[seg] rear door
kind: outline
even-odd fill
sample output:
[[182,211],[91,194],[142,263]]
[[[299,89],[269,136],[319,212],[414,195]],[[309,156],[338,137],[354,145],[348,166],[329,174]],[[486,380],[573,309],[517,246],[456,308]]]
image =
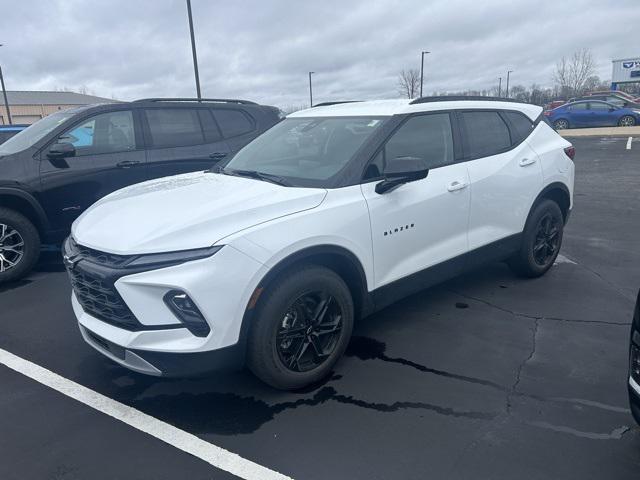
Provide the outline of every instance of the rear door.
[[210,168],[223,159],[231,152],[227,143],[223,138],[210,110],[204,107],[182,107],[178,108],[164,107],[154,108],[150,107],[142,109],[142,113],[147,153],[147,175],[150,179],[196,171],[203,171]]
[[590,126],[590,113],[591,113],[588,109],[588,102],[581,102],[572,104],[567,107],[569,114],[569,122],[571,128]]
[[142,148],[141,135],[138,124],[134,121],[136,112],[131,110],[119,110],[89,116],[75,123],[50,143],[72,143],[76,152],[75,156],[62,159],[49,159],[46,154],[49,144],[41,154],[40,169],[42,203],[52,224],[55,229],[68,229],[73,221],[87,208],[101,198],[116,190],[145,180],[145,154]]
[[541,166],[536,154],[524,140],[533,131],[533,122],[521,112],[501,112],[493,110],[469,110],[459,112],[459,117],[463,132],[464,155],[470,178],[471,201],[469,223],[469,249],[473,250],[521,232],[531,205],[541,188],[543,180]]

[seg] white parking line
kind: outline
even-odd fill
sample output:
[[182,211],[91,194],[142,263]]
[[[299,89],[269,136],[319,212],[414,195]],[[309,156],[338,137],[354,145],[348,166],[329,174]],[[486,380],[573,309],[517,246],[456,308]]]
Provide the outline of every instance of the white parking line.
[[203,440],[198,437],[171,425],[74,382],[31,362],[0,348],[0,362],[11,369],[55,390],[94,409],[99,411],[152,436],[178,449],[188,453],[220,469],[246,480],[292,480],[291,478],[269,469]]
[[626,148],[628,150],[632,149],[631,148],[632,141],[632,137],[630,136],[627,141]]

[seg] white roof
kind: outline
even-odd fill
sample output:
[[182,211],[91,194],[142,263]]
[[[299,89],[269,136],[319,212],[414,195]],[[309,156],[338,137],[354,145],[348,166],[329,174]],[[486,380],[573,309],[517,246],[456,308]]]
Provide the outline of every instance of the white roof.
[[521,111],[534,121],[542,111],[542,107],[529,104],[495,100],[448,100],[420,103],[411,105],[412,99],[393,99],[391,100],[378,100],[340,104],[310,108],[292,113],[287,117],[292,118],[342,116],[390,116],[398,114],[405,114],[419,112],[460,109],[500,109]]

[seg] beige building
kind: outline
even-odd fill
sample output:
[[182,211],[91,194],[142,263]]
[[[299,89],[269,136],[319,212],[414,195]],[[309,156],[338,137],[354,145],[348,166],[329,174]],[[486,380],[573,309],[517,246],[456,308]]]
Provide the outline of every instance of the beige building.
[[[7,90],[7,96],[13,124],[31,124],[47,115],[76,106],[89,104],[114,102],[115,100],[90,95],[86,95],[73,92],[43,91],[11,91]],[[0,125],[5,125],[9,123],[3,98],[0,90]]]

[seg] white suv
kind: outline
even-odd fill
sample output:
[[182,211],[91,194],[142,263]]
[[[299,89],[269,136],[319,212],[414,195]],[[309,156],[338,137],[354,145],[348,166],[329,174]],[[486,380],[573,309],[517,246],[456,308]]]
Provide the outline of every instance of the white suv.
[[564,226],[571,211],[574,174],[573,147],[543,122],[541,107],[504,100],[472,97],[438,97],[413,100],[391,100],[323,105],[292,114],[214,170],[169,177],[128,187],[103,198],[76,220],[63,251],[73,287],[72,304],[85,340],[104,355],[132,370],[154,375],[186,375],[246,363],[257,376],[274,387],[292,390],[319,380],[333,368],[348,344],[354,321],[397,300],[488,261],[507,260],[516,273],[531,277],[542,275],[551,267],[560,248]]

